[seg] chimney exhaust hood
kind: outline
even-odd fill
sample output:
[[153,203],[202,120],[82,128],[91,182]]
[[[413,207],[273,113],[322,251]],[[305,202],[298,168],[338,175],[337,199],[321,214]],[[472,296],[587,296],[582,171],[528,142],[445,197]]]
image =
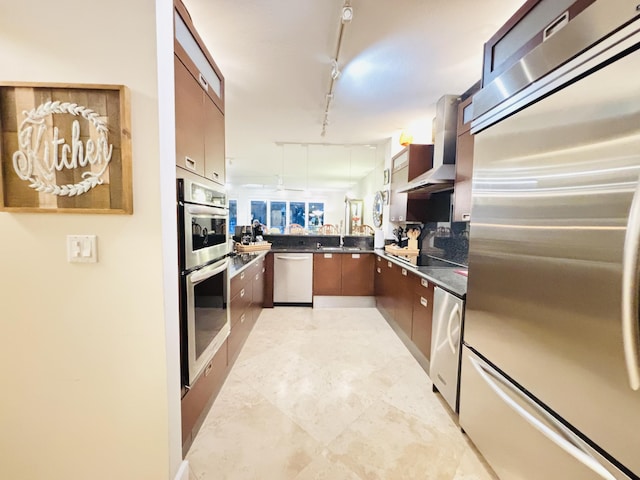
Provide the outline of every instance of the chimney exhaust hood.
[[444,95],[438,100],[436,108],[436,116],[434,122],[434,146],[433,167],[398,189],[400,193],[414,192],[427,193],[434,193],[453,189],[455,177],[456,144],[457,136],[457,116],[459,96],[455,95]]

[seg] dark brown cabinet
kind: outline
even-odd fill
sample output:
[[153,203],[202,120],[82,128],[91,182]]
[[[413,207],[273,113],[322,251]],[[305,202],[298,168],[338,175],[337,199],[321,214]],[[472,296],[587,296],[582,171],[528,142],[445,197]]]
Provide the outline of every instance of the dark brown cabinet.
[[203,141],[205,134],[205,119],[203,105],[203,92],[200,86],[177,56],[174,56],[175,80],[176,95],[175,99],[176,131],[176,165],[204,176],[205,145]]
[[430,358],[434,284],[407,269],[377,255],[375,262],[375,270],[374,277],[375,285],[376,305],[378,309],[387,320],[392,320],[405,334],[404,341],[413,343],[426,359]]
[[315,253],[314,257],[313,274],[313,294],[320,296],[374,296],[374,255],[370,253]]
[[313,256],[313,295],[324,296],[339,296],[342,292],[342,254],[326,253],[315,253]]
[[224,115],[207,95],[204,95],[204,116],[205,120],[204,143],[204,176],[221,184],[225,184],[225,128]]
[[396,322],[410,340],[412,334],[413,312],[413,275],[406,268],[400,267],[396,267],[400,274],[396,281],[396,285],[395,312],[394,317]]
[[414,280],[412,318],[412,325],[411,340],[425,357],[430,360],[432,330],[433,306],[434,285],[424,278],[416,277]]
[[391,193],[389,213],[390,222],[410,222],[415,221],[420,222],[424,221],[425,201],[430,198],[430,194],[414,193],[399,193],[397,190],[411,180],[432,168],[433,164],[433,145],[411,144],[394,156],[392,160]]
[[419,191],[406,193],[401,193],[397,190],[421,174],[431,169],[433,165],[433,145],[426,145],[412,144],[400,152],[392,159],[391,194],[389,212],[389,220],[394,223],[417,222],[422,223],[429,222],[450,221],[451,195],[449,191],[434,193],[424,193]]
[[374,295],[374,279],[373,275],[374,263],[374,254],[368,253],[362,254],[358,253],[342,254],[342,296],[370,296]]
[[470,96],[460,103],[458,109],[458,120],[456,154],[456,175],[454,193],[453,221],[466,221],[470,220],[472,200],[472,182],[474,139],[470,132],[472,116],[472,97]]
[[387,319],[395,320],[396,308],[396,300],[398,281],[400,277],[400,267],[392,262],[381,257],[377,257],[375,274],[376,278],[375,289],[376,287],[376,306]]
[[225,184],[225,141],[224,106],[224,78],[192,24],[190,17],[181,1],[175,1],[175,23],[176,31],[174,41],[175,94],[176,120],[176,165],[221,184]]
[[202,374],[182,398],[181,405],[182,429],[182,437],[183,453],[186,453],[192,442],[195,435],[199,429],[210,406],[221,387],[228,373],[227,354],[227,341],[225,341],[207,366]]

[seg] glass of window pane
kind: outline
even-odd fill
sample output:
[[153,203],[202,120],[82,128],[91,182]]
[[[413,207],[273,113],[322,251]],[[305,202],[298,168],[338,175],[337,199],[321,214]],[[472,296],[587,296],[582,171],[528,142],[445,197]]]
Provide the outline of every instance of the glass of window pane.
[[316,230],[324,224],[324,203],[320,202],[309,203],[309,229]]
[[305,215],[305,202],[290,202],[290,224],[296,224],[306,228]]
[[237,224],[237,200],[230,200],[229,203],[229,233],[233,236],[235,232],[235,228]]
[[270,204],[270,221],[271,219],[270,228],[278,228],[281,234],[285,232],[286,222],[286,202],[279,202],[272,201]]
[[259,201],[251,200],[251,222],[258,220],[261,224],[266,225],[267,223],[267,201]]

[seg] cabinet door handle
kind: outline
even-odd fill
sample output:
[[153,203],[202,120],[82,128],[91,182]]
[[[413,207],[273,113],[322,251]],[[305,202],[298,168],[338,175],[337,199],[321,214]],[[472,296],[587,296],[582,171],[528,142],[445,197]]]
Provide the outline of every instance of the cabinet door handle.
[[389,260],[387,263],[388,268],[392,268],[392,264]]
[[264,266],[262,269],[262,273],[265,273],[265,269]]
[[240,293],[240,297],[244,297],[245,293],[245,289],[242,289]]
[[426,288],[429,288],[429,284],[427,280],[425,279],[421,279],[421,285]]
[[246,316],[246,315],[247,314],[243,313],[240,318],[241,323],[244,323]]
[[454,345],[454,341],[452,335],[452,329],[453,321],[454,317],[458,316],[459,323],[461,323],[460,310],[458,304],[455,304],[454,307],[450,313],[448,321],[447,330],[447,338],[449,346],[453,354],[457,353],[456,352],[456,346]]
[[185,156],[185,166],[190,169],[194,171],[196,171],[197,166],[196,165],[196,161],[193,159],[187,156]]
[[214,176],[216,180],[217,179],[219,178],[219,174],[217,172],[213,172],[212,175],[213,178]]
[[381,271],[380,267],[377,267],[377,273],[379,273],[380,275]]
[[402,267],[402,271],[401,272],[403,276],[407,276],[407,270],[403,268]]
[[255,275],[255,280],[259,280],[259,273]]
[[243,280],[245,276],[245,272],[241,272],[240,276],[240,280]]
[[198,78],[200,83],[202,87],[206,90],[208,89],[208,83],[204,76],[199,71],[199,74]]
[[463,221],[467,221],[470,220],[470,213],[464,213],[463,215],[462,213],[462,217],[461,215]]
[[427,299],[423,298],[425,297],[420,297],[420,302],[422,306],[427,307],[428,307],[428,303]]

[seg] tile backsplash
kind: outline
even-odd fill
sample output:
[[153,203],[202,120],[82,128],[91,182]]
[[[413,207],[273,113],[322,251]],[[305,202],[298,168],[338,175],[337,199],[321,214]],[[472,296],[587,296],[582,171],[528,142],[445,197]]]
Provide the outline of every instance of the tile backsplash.
[[420,237],[420,245],[421,253],[436,256],[459,264],[468,265],[469,231],[469,222],[434,222],[421,225],[422,231]]

